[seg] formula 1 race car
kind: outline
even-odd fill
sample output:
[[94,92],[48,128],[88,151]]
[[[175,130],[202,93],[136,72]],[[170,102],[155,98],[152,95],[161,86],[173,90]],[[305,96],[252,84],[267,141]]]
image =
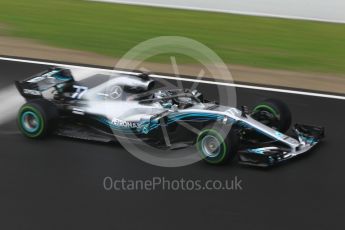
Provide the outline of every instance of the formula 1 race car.
[[223,164],[231,161],[236,154],[240,163],[261,166],[270,166],[307,152],[318,143],[324,135],[324,128],[314,126],[297,124],[292,127],[292,135],[283,134],[290,129],[291,115],[287,106],[282,102],[275,99],[268,99],[255,106],[250,113],[246,106],[237,108],[220,105],[215,102],[211,102],[203,98],[203,94],[196,90],[180,89],[155,89],[155,82],[149,74],[141,73],[129,74],[123,73],[113,74],[111,78],[105,74],[96,74],[77,82],[69,69],[57,68],[53,68],[22,81],[16,81],[15,85],[20,93],[27,101],[20,109],[18,115],[18,124],[21,131],[28,138],[42,138],[52,133],[64,136],[96,141],[111,142],[122,138],[141,141],[161,149],[178,149],[187,146],[195,145],[202,158],[209,164]]

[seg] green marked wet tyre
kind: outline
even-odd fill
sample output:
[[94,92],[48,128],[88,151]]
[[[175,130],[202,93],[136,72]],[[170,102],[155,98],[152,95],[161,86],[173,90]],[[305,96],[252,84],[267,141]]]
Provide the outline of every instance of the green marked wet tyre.
[[237,153],[238,147],[238,139],[235,133],[231,130],[226,134],[221,128],[209,127],[211,128],[206,128],[201,131],[197,138],[196,145],[197,149],[203,160],[207,163],[215,165],[219,165],[226,164],[232,161]]
[[280,132],[284,133],[290,128],[291,122],[291,113],[287,105],[283,102],[279,100],[275,99],[268,99],[264,101],[263,101],[253,108],[251,116],[258,121]]
[[23,135],[30,138],[43,138],[50,134],[54,130],[56,126],[56,121],[58,116],[58,112],[56,107],[51,103],[43,99],[36,99],[38,100],[33,100],[26,103],[20,108],[18,113],[17,120],[18,126]]

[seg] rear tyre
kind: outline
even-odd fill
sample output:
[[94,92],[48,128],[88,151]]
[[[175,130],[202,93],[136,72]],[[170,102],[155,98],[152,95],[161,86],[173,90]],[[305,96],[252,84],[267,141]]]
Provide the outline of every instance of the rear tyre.
[[18,113],[17,121],[19,128],[23,135],[29,138],[37,138],[35,139],[43,138],[49,135],[55,129],[58,116],[58,111],[56,107],[50,102],[43,99],[36,99],[38,100],[33,100],[26,103],[21,107]]
[[226,134],[221,128],[211,127],[207,127],[201,131],[197,138],[196,145],[197,149],[203,160],[207,163],[215,165],[220,165],[230,163],[234,158],[237,152],[238,148],[238,144],[239,140],[235,132],[231,130]]
[[279,100],[275,99],[268,99],[264,101],[263,101],[254,107],[253,111],[251,115],[253,118],[262,123],[280,132],[284,133],[290,128],[291,122],[291,113],[287,105],[283,102]]

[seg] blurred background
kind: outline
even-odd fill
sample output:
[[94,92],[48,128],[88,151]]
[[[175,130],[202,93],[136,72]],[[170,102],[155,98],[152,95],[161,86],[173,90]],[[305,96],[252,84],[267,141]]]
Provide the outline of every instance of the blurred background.
[[[294,0],[284,1],[261,0],[260,4],[254,4],[247,0],[241,1],[217,1],[217,5],[210,1],[176,1],[165,2],[157,0],[145,1],[124,1],[132,4],[123,4],[94,1],[74,0],[0,0],[0,55],[21,57],[111,67],[115,66],[118,59],[134,46],[148,39],[160,36],[181,36],[194,39],[204,44],[216,52],[228,65],[236,81],[340,93],[345,93],[345,27],[344,20],[345,5],[341,0],[323,1]],[[197,75],[199,69],[198,64],[193,59],[175,54],[158,55],[147,61],[145,68],[155,72],[172,73],[170,56],[175,55],[181,74]],[[279,16],[285,18],[267,17],[264,15]],[[301,20],[295,18],[304,18],[312,20]],[[236,14],[243,12],[251,15]],[[194,7],[200,10],[190,10]],[[132,5],[137,3],[146,5]],[[157,7],[162,5],[170,7]],[[155,7],[147,6],[151,4]]]

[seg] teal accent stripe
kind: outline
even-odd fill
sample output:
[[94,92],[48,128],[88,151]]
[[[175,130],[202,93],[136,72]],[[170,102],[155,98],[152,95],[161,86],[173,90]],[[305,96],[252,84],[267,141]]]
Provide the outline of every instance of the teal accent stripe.
[[[225,116],[211,113],[179,113],[177,114],[170,114],[168,117],[167,125],[169,125],[175,122],[186,119],[201,120],[208,120],[206,121],[215,120],[222,120]],[[122,132],[127,133],[141,133],[140,128],[135,128],[118,126],[114,125],[111,121],[103,117],[95,117],[96,120],[108,126],[112,129]],[[147,127],[149,123],[149,121],[145,121],[139,125],[144,128],[146,126],[147,130],[145,131],[149,132],[161,126],[160,125],[159,123],[151,124],[150,127]]]

